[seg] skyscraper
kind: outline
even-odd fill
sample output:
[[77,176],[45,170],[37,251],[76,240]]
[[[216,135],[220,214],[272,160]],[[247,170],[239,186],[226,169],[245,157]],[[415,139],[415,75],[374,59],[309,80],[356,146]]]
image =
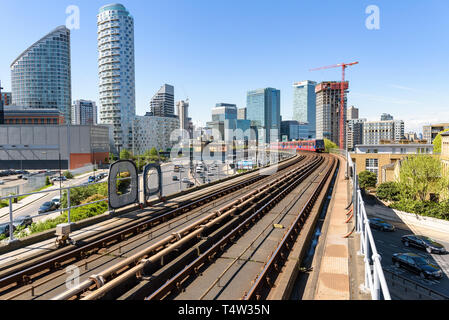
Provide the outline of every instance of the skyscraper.
[[100,122],[112,126],[113,137],[115,153],[119,152],[121,148],[131,149],[132,145],[132,122],[135,116],[135,72],[134,49],[134,19],[122,4],[109,4],[100,8],[97,17],[97,23],[99,63],[99,83],[100,105]]
[[70,40],[70,30],[63,26],[59,26],[27,49],[12,62],[11,67],[12,99],[12,104],[20,106],[36,108],[54,108],[59,109],[64,116],[66,122],[70,123],[71,103],[71,75]]
[[384,112],[381,116],[381,121],[393,120],[393,116],[389,114],[385,113]]
[[150,102],[150,112],[155,116],[162,116],[160,117],[170,116],[174,115],[174,87],[165,83],[153,97]]
[[72,124],[77,125],[97,125],[97,109],[96,105],[94,101],[81,100],[77,100],[73,102],[71,112]]
[[268,143],[278,141],[280,140],[281,120],[280,111],[280,90],[272,88],[266,88],[250,91],[247,94],[247,119],[252,121],[250,125],[258,128],[259,143]]
[[315,138],[316,134],[316,97],[315,88],[317,83],[313,81],[308,80],[299,82],[293,84],[293,119],[301,123],[308,123],[308,136],[311,138]]
[[247,109],[245,108],[239,108],[238,111],[237,115],[237,119],[242,120],[246,120],[247,116]]
[[[322,139],[326,138],[339,145],[339,138],[340,130],[343,130],[344,137],[346,137],[346,124],[340,129],[340,102],[341,82],[330,81],[322,82],[316,86],[316,139]],[[345,101],[343,119],[346,119],[346,94],[345,97]],[[338,146],[342,149],[346,149],[346,138],[343,140],[344,146]],[[344,84],[344,89],[347,90],[349,85],[347,81]]]
[[189,136],[185,137],[184,136],[181,138],[189,138],[191,137],[190,130],[190,124],[188,116],[189,101],[187,100],[188,101],[181,100],[176,103],[178,116],[179,117],[180,129],[189,132]]

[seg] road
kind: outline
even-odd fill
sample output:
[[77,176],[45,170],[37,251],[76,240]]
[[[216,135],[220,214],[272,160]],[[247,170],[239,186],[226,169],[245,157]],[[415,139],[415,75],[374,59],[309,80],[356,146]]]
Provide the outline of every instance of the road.
[[[38,210],[43,203],[51,200],[55,197],[60,195],[60,191],[56,190],[40,194],[42,197],[35,201],[21,208],[14,210],[13,215],[14,220],[18,217],[28,215],[33,217],[38,215]],[[75,186],[80,185],[88,181],[89,175],[79,178],[75,178],[61,183],[61,187]],[[9,214],[4,216],[0,217],[0,223],[9,222]],[[34,223],[38,221],[47,218],[47,215],[42,215],[32,219]],[[103,172],[107,172],[107,170],[100,170],[95,173],[97,174]],[[59,188],[59,182],[55,182],[55,186]],[[102,181],[106,181],[106,178],[102,180]]]
[[[374,237],[377,249],[382,258],[381,262],[384,269],[416,282],[423,286],[445,295],[449,297],[449,254],[440,255],[438,254],[429,254],[425,251],[411,247],[405,247],[401,241],[401,236],[414,233],[409,230],[397,229],[393,232],[383,232],[372,229],[373,237]],[[395,267],[392,262],[392,255],[395,253],[404,253],[407,252],[412,252],[420,255],[427,259],[432,263],[440,267],[444,273],[443,278],[439,280],[421,279],[419,276],[404,269]],[[449,243],[436,239],[435,240],[445,246],[448,251],[449,248]]]

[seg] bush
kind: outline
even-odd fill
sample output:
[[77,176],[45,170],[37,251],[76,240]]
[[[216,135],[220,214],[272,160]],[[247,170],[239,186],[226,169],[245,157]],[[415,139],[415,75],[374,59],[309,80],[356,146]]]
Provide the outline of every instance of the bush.
[[360,172],[358,176],[359,178],[359,182],[360,188],[364,189],[369,188],[373,188],[376,186],[377,180],[377,176],[375,173],[368,171],[365,170],[365,171]]
[[398,183],[394,182],[387,182],[381,184],[377,187],[376,194],[379,199],[383,200],[394,201],[398,201],[400,197],[400,188]]
[[332,149],[338,149],[338,148],[337,144],[336,144],[330,140],[328,139],[324,139],[325,147],[325,152],[329,152],[331,148]]
[[436,218],[440,219],[449,220],[449,201],[438,203],[431,201],[407,200],[401,199],[400,201],[392,203],[390,206],[391,208],[406,212],[418,214],[423,216],[427,216]]
[[81,204],[84,204],[100,200],[106,199],[108,197],[100,194],[95,194],[87,198],[83,201],[82,200]]
[[[71,206],[75,206],[81,204],[85,200],[90,197],[97,194],[107,197],[108,193],[108,188],[107,183],[102,183],[100,184],[90,185],[71,189],[70,194],[70,198]],[[61,201],[62,207],[67,207],[67,191],[64,191]]]
[[45,185],[47,186],[51,184],[51,183],[50,179],[47,175]]
[[72,179],[74,178],[73,174],[69,171],[66,171],[62,174],[68,179]]

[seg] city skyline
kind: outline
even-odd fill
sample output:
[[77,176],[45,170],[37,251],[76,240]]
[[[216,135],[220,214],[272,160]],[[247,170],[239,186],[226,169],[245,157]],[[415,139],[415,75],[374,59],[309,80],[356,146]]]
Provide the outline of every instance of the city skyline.
[[[402,15],[400,5],[380,0],[378,4],[381,14],[381,30],[367,30],[364,25],[366,4],[347,4],[340,6],[327,1],[326,10],[321,11],[311,5],[288,2],[276,6],[262,1],[259,8],[253,9],[251,3],[239,4],[237,12],[232,11],[233,4],[212,4],[201,2],[190,4],[184,1],[169,1],[162,3],[145,3],[134,1],[120,1],[136,20],[136,112],[141,115],[148,111],[148,102],[162,83],[172,83],[177,89],[176,101],[189,98],[191,118],[195,121],[208,122],[207,112],[220,100],[236,104],[238,108],[246,107],[246,92],[252,88],[275,87],[282,92],[281,114],[285,120],[293,118],[293,94],[291,83],[309,79],[317,82],[326,81],[338,81],[340,77],[338,70],[327,70],[310,74],[308,70],[313,67],[357,59],[361,63],[355,68],[351,69],[347,76],[351,90],[348,96],[348,103],[359,108],[361,116],[371,119],[377,119],[379,113],[388,112],[398,115],[404,112],[406,131],[422,132],[423,125],[438,121],[449,114],[444,105],[445,97],[441,80],[446,72],[445,67],[437,66],[447,44],[439,43],[439,50],[431,50],[435,45],[425,34],[431,31],[440,35],[446,24],[443,13],[448,5],[436,1],[411,7],[407,15]],[[68,1],[44,1],[38,4],[18,2],[2,4],[5,11],[18,12],[25,24],[2,36],[9,45],[0,54],[0,75],[5,92],[11,91],[9,64],[30,44],[56,26],[66,23]],[[96,15],[100,6],[107,5],[108,1],[76,1],[80,9],[80,29],[71,30],[72,44],[72,100],[83,99],[99,102],[97,85]],[[319,39],[311,35],[291,38],[292,34],[288,27],[297,23],[298,27],[305,26],[320,14],[335,24],[341,23],[336,17],[340,12],[348,18],[341,31],[350,34],[344,45],[333,46],[340,40],[327,39],[327,44],[335,50],[331,53],[314,50],[313,54],[299,53],[301,61],[297,61],[299,47],[315,47]],[[256,50],[262,49],[261,38],[257,29],[268,31],[271,37],[282,29],[286,34],[273,42],[280,48],[265,48],[264,52]],[[266,17],[270,10],[278,23],[269,29],[249,16],[250,11]],[[172,19],[168,20],[165,12],[177,7],[175,15],[194,12],[187,27]],[[224,28],[209,20],[228,13],[239,22],[233,28]],[[145,9],[151,7],[159,13],[153,22],[145,20]],[[241,50],[222,53],[214,49],[226,43],[231,48],[242,46]],[[264,59],[271,56],[273,63],[264,69],[258,68]],[[3,30],[14,21],[7,15],[0,23]],[[400,53],[412,46],[415,51],[405,58]],[[415,64],[422,55],[431,55],[424,64]],[[155,50],[146,38],[162,42]],[[206,51],[197,46],[208,36]],[[243,42],[248,31],[253,37],[252,41]],[[417,40],[424,44],[417,50],[414,46]],[[314,24],[314,28],[318,34],[323,27]],[[43,11],[43,16],[35,17],[36,10]],[[413,23],[416,16],[421,17],[420,23]],[[401,46],[393,40],[402,37]],[[252,44],[256,47],[243,54]],[[428,112],[427,105],[431,105],[433,113]],[[420,81],[426,76],[433,81]],[[244,17],[248,18],[247,24],[240,20]],[[281,41],[287,37],[294,40]],[[281,48],[282,53],[275,53]]]

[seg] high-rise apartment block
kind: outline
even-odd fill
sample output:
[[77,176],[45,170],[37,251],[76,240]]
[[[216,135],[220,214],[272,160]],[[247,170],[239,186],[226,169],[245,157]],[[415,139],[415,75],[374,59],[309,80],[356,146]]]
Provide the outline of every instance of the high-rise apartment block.
[[355,106],[350,106],[347,110],[347,120],[350,120],[359,119],[359,109],[354,107]]
[[439,124],[434,124],[423,126],[423,140],[426,140],[428,144],[429,143],[433,143],[433,141],[439,133],[447,129],[449,129],[449,123],[437,123]]
[[317,82],[307,80],[307,81],[298,82],[293,84],[293,119],[301,123],[308,123],[308,137],[315,138],[316,134],[316,96],[315,89]]
[[309,132],[309,128],[308,123],[299,123],[298,121],[294,120],[287,120],[281,122],[281,140],[284,141],[295,141],[303,139],[308,139]]
[[266,88],[250,91],[247,94],[247,120],[251,120],[251,126],[257,127],[259,143],[268,143],[280,141],[281,118],[280,113],[280,90],[272,88]]
[[352,150],[356,147],[355,146],[363,143],[363,126],[366,121],[366,119],[350,119],[352,120],[347,120],[347,148],[348,150]]
[[373,145],[381,143],[381,141],[386,142],[399,142],[404,136],[404,122],[401,120],[387,120],[383,121],[369,121],[364,123],[363,128],[363,144],[368,145]]
[[135,107],[135,72],[134,49],[134,23],[133,18],[123,5],[119,4],[109,4],[100,8],[97,17],[98,63],[99,68],[100,122],[112,126],[112,130],[114,146],[113,152],[118,153],[123,148],[130,150],[132,145],[132,123],[136,114]]
[[153,97],[150,102],[150,112],[155,116],[159,116],[161,117],[174,115],[174,87],[165,83]]
[[77,125],[97,125],[97,109],[95,101],[81,100],[75,100],[72,105],[71,114],[72,124]]
[[71,68],[70,45],[70,30],[64,26],[60,26],[36,42],[27,49],[12,62],[11,67],[12,105],[35,108],[53,108],[58,109],[64,116],[66,122],[70,123],[71,103]]
[[[340,129],[340,112],[341,82],[329,81],[322,82],[316,86],[315,90],[316,94],[316,139],[328,139],[339,145],[340,130],[343,130],[344,137],[346,137],[346,124]],[[346,94],[345,97],[343,115],[343,119],[346,119]],[[346,139],[344,139],[343,146],[338,146],[344,150],[346,147]],[[344,84],[344,90],[348,89],[350,83],[346,82]]]
[[188,101],[181,100],[176,103],[178,118],[179,116],[179,123],[180,125],[179,129],[183,130],[183,135],[184,134],[186,130],[188,132],[188,136],[184,136],[184,135],[181,137],[184,139],[192,138],[192,134],[190,126],[190,121],[188,115],[189,101],[187,100]]

